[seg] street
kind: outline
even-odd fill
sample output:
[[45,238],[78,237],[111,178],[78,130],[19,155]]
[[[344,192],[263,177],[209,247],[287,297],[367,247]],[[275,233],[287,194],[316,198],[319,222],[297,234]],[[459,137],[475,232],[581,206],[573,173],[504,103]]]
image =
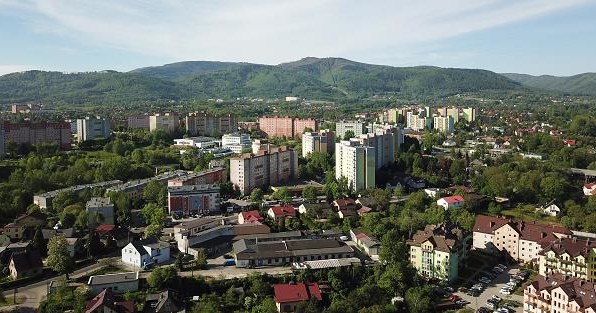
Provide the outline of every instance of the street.
[[[497,295],[504,300],[510,300],[518,302],[521,304],[523,303],[523,297],[518,295],[510,294],[512,295],[505,295],[500,293],[499,291],[509,280],[509,273],[513,271],[512,267],[507,269],[507,270],[497,276],[478,297],[473,297],[468,295],[464,292],[459,292],[453,293],[465,300],[471,302],[467,306],[474,309],[477,309],[482,306],[487,307],[486,303],[493,295]],[[523,306],[521,306],[516,308],[515,312],[523,312]]]

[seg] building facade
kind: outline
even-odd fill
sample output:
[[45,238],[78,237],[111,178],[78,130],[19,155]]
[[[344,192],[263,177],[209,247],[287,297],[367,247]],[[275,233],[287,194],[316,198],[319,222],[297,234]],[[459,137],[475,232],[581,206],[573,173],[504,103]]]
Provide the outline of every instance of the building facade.
[[377,169],[386,166],[392,165],[395,161],[396,154],[399,150],[400,145],[402,141],[402,134],[399,127],[388,125],[374,125],[372,132],[358,136],[353,140],[357,140],[361,145],[371,147],[375,150],[375,165]]
[[150,116],[148,115],[134,115],[132,116],[128,116],[127,119],[127,127],[132,129],[133,128],[150,130]]
[[537,261],[543,245],[565,237],[570,237],[573,233],[564,227],[513,220],[499,217],[494,217],[482,215],[477,215],[473,231],[473,248],[484,251],[488,253],[499,254],[520,262],[528,262]]
[[[96,226],[100,224],[115,224],[114,213],[114,205],[109,197],[92,197],[86,204],[86,209],[88,216],[88,223],[90,227]],[[101,217],[96,216],[100,215]]]
[[341,141],[335,145],[336,155],[335,174],[338,181],[342,176],[347,179],[349,187],[353,190],[361,190],[374,188],[376,184],[375,179],[376,161],[375,148],[362,145],[356,138],[348,141]]
[[454,130],[454,121],[452,117],[451,116],[443,117],[439,116],[435,116],[433,119],[433,127],[440,132],[446,133],[449,134],[453,132]]
[[172,186],[168,187],[168,210],[170,214],[176,213],[185,216],[199,214],[208,214],[214,212],[220,211],[220,191],[218,185],[186,185],[184,186]]
[[407,241],[410,248],[410,262],[419,274],[430,279],[438,279],[444,281],[452,282],[457,279],[459,269],[464,266],[468,254],[470,237],[460,228],[454,226],[438,225],[427,225],[425,229],[415,233],[412,239]]
[[336,131],[335,133],[338,139],[345,139],[345,134],[349,131],[353,132],[355,137],[359,136],[366,133],[366,125],[364,122],[356,121],[340,121],[336,123]]
[[88,117],[84,119],[77,119],[77,135],[76,137],[78,142],[82,142],[91,140],[102,139],[108,139],[111,135],[111,126],[110,121],[105,119],[99,118]]
[[594,313],[596,310],[596,291],[594,283],[586,281],[582,279],[558,274],[547,276],[537,275],[533,282],[524,289],[523,308],[523,312],[532,313]]
[[545,245],[539,255],[538,265],[540,275],[546,276],[558,273],[564,275],[594,282],[596,282],[596,241],[588,239],[564,237]]
[[317,152],[333,154],[335,145],[334,133],[329,130],[322,130],[318,132],[307,132],[303,134],[302,139],[302,156],[305,158],[310,154]]
[[70,150],[72,142],[70,124],[67,122],[28,122],[15,123],[7,122],[4,123],[4,142],[5,146],[12,142],[16,144],[34,145],[47,144],[57,144],[61,149]]
[[471,108],[466,108],[462,109],[462,118],[468,122],[474,122],[476,119],[476,110],[477,109],[469,107]]
[[235,133],[238,129],[238,123],[236,117],[233,115],[218,115],[200,112],[189,113],[185,118],[186,131],[192,136],[212,136],[217,137],[227,133]]
[[316,131],[318,128],[318,122],[313,119],[301,119],[289,117],[266,117],[259,117],[259,128],[269,137],[285,137],[289,138],[294,137],[301,137],[303,132],[308,128],[312,131]]
[[168,186],[176,186],[195,185],[216,184],[221,183],[227,181],[227,169],[222,167],[214,167],[214,168],[207,170],[199,172],[195,172],[184,175],[168,180]]
[[245,134],[236,132],[237,133],[226,134],[222,136],[222,148],[226,148],[237,154],[241,153],[246,149],[251,149],[252,142],[249,134]]
[[256,153],[244,154],[230,159],[230,180],[240,191],[244,195],[249,194],[254,188],[261,188],[265,186],[277,185],[298,177],[298,156],[296,151],[285,147],[271,147],[266,150],[261,150]]
[[169,133],[174,132],[179,126],[179,119],[178,115],[170,113],[166,113],[164,114],[156,114],[149,116],[149,130],[152,131],[158,130],[163,130]]

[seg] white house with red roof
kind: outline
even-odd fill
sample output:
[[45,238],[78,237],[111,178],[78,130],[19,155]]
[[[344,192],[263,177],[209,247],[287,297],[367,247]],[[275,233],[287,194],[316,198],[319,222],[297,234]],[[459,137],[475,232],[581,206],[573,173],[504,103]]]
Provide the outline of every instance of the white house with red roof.
[[321,301],[322,299],[320,288],[317,283],[299,283],[295,284],[276,284],[273,286],[274,292],[274,299],[279,312],[294,312],[298,304],[304,302],[314,299]]
[[584,195],[588,196],[595,195],[596,193],[596,182],[592,182],[584,185],[583,188]]
[[241,212],[238,216],[238,223],[241,224],[245,224],[259,222],[263,222],[264,218],[261,216],[259,211],[255,210],[253,210],[249,211]]
[[437,205],[442,207],[446,210],[453,208],[459,208],[463,206],[465,201],[463,197],[459,195],[453,195],[455,196],[450,196],[441,198],[436,201]]
[[284,206],[279,206],[271,207],[267,212],[268,216],[277,221],[282,220],[280,219],[292,218],[296,217],[296,211],[294,207],[289,205],[282,205]]

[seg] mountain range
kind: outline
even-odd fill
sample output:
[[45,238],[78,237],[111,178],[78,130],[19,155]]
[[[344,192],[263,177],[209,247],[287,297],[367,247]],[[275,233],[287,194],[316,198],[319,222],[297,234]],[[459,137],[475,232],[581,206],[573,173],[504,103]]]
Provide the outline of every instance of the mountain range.
[[328,100],[355,99],[377,95],[442,96],[466,92],[491,91],[518,91],[527,88],[536,88],[551,91],[579,94],[595,94],[596,74],[584,74],[568,78],[549,77],[545,79],[519,74],[498,74],[487,70],[432,67],[428,66],[398,67],[360,63],[340,58],[318,58],[308,57],[298,61],[274,65],[229,62],[197,61],[181,62],[160,66],[140,68],[129,72],[106,71],[98,72],[70,73],[35,71],[8,74],[0,77],[0,103],[38,101],[60,104],[119,104],[216,98],[229,99],[241,97],[280,98],[291,95],[312,99]]

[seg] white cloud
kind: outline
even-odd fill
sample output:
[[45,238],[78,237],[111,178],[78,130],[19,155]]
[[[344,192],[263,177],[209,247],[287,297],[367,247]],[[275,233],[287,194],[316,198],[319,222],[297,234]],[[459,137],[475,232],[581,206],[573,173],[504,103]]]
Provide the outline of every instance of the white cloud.
[[425,45],[459,35],[521,21],[587,3],[592,0],[457,0],[385,0],[373,1],[351,0],[241,0],[215,1],[183,0],[127,0],[0,0],[0,7],[29,12],[31,25],[35,30],[71,37],[82,43],[116,48],[174,60],[232,60],[268,63],[276,63],[308,56],[340,56],[369,55],[368,59],[388,59],[387,51],[408,50],[412,53],[419,51],[427,53],[430,60],[438,57],[424,50]]
[[9,74],[7,73],[21,72],[27,70],[31,68],[30,66],[22,65],[11,65],[7,64],[7,65],[0,64],[0,75]]

